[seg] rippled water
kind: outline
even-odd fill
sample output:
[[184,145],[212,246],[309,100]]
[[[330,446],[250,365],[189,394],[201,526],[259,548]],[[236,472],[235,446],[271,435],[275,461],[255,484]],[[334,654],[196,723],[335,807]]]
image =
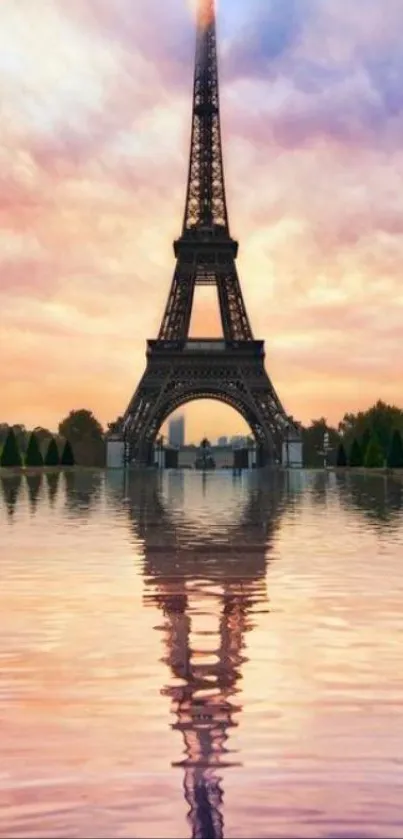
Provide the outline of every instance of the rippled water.
[[293,473],[289,474],[171,473],[124,476],[87,473],[1,480],[0,493],[0,835],[4,837],[326,837],[402,837],[403,831],[403,482],[377,477]]

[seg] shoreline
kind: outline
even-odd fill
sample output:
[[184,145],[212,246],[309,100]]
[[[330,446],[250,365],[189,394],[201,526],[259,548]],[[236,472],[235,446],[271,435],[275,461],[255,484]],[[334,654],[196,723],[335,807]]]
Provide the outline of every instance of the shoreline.
[[[8,477],[20,475],[32,476],[45,474],[105,472],[117,470],[109,470],[105,467],[74,465],[76,466],[8,467],[0,467],[0,477]],[[390,477],[403,480],[403,469],[376,468],[354,467],[336,467],[330,466],[326,468],[304,467],[297,469],[286,468],[280,471],[295,472],[327,473],[344,474],[378,475],[380,477]]]
[[403,479],[403,468],[395,469],[386,467],[378,468],[354,467],[328,467],[326,471],[338,474],[353,474],[374,475],[374,474],[385,477],[394,477]]
[[23,475],[29,476],[47,474],[82,472],[91,472],[106,471],[104,467],[69,466],[35,467],[0,467],[0,477]]

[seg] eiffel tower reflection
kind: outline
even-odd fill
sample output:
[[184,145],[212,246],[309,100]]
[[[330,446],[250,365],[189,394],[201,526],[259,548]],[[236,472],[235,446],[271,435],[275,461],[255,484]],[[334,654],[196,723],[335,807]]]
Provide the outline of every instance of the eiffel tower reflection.
[[[268,609],[265,580],[269,552],[284,509],[293,500],[288,483],[293,477],[286,473],[274,473],[261,477],[254,473],[245,474],[235,487],[221,476],[174,472],[168,473],[129,474],[125,484],[126,501],[135,537],[141,542],[144,555],[145,604],[156,606],[163,614],[163,625],[156,628],[163,633],[165,653],[163,660],[172,676],[161,692],[170,699],[175,722],[171,728],[181,733],[184,745],[183,759],[171,764],[184,770],[183,787],[192,839],[217,839],[224,836],[223,801],[223,769],[240,764],[235,753],[228,745],[230,731],[238,725],[237,718],[243,708],[237,700],[245,657],[245,635],[253,629],[256,611]],[[198,514],[192,521],[187,514],[194,506]],[[235,508],[237,516],[228,519],[228,511]]]

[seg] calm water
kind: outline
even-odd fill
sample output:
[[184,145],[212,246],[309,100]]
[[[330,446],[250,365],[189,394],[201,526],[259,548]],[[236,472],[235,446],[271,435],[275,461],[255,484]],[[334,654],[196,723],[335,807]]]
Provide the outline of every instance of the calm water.
[[0,835],[4,837],[293,837],[403,837],[403,483],[380,477],[342,477],[298,473],[286,475],[173,473],[134,475],[125,484],[121,475],[87,474],[3,480],[0,484]]

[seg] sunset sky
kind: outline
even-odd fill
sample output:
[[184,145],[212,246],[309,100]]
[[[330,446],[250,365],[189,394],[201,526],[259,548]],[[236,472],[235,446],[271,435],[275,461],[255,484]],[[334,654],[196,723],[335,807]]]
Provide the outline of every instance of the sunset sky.
[[[172,241],[180,232],[187,174],[194,44],[193,0],[8,0],[0,6],[0,226],[1,420],[54,427],[71,408],[88,407],[104,424],[123,412],[145,367],[145,339],[156,337],[174,269]],[[336,423],[346,411],[365,408],[379,397],[403,406],[403,0],[220,0],[218,12],[223,137],[231,234],[240,241],[239,274],[255,337],[266,339],[267,369],[287,411],[303,422],[322,415]],[[187,439],[244,429],[242,419],[217,403],[204,412],[197,403],[187,408]],[[217,310],[212,295],[197,295],[193,334],[217,335]]]

